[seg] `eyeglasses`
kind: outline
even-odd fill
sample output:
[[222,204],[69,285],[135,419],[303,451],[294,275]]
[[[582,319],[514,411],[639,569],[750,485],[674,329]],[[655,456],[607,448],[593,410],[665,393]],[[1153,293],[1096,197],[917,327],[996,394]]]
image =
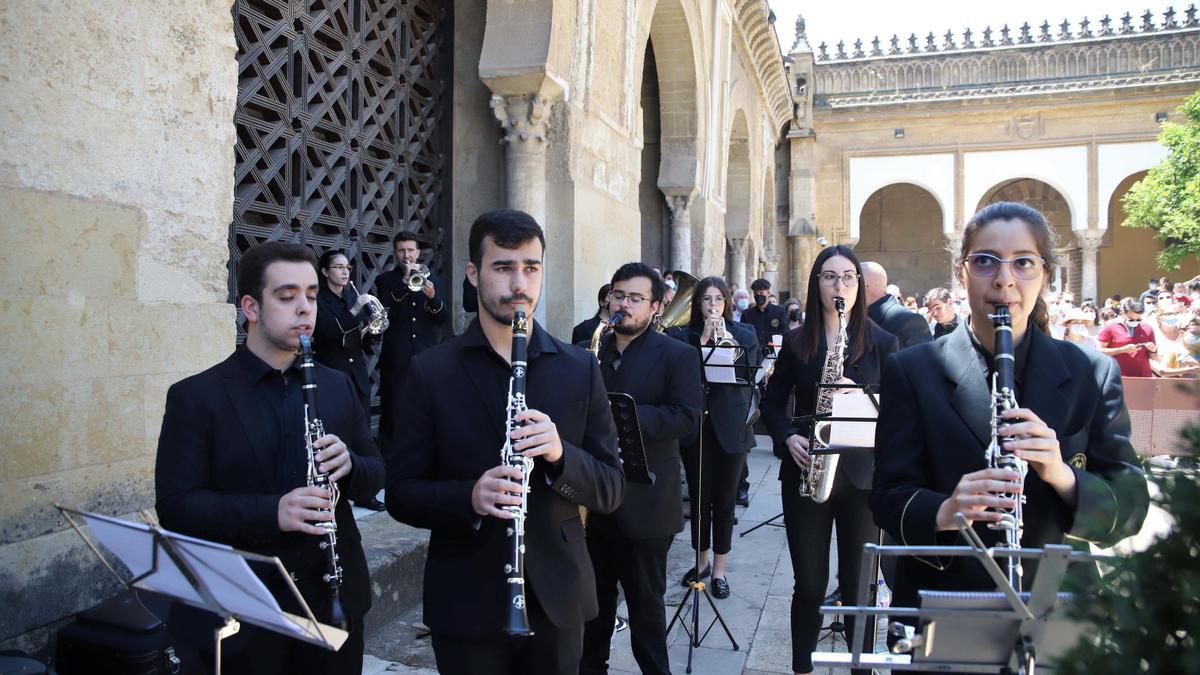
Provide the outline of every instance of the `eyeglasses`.
[[635,308],[641,305],[647,298],[641,294],[628,294],[618,291],[610,293],[610,300],[619,304],[627,300],[628,300],[630,306]]
[[348,272],[352,271],[353,267],[352,265],[333,265],[327,268],[336,271],[341,271]]
[[991,254],[981,253],[973,253],[966,256],[967,269],[970,275],[979,278],[993,278],[1003,264],[1009,264],[1014,277],[1023,280],[1031,280],[1039,277],[1046,261],[1038,255],[1019,256],[1012,259],[1003,259]]
[[828,271],[819,273],[818,277],[825,286],[835,287],[839,281],[848,287],[857,284],[860,275],[853,272],[848,272],[841,275]]
[[719,304],[723,304],[726,299],[722,296],[702,296],[700,301],[704,304],[712,305]]

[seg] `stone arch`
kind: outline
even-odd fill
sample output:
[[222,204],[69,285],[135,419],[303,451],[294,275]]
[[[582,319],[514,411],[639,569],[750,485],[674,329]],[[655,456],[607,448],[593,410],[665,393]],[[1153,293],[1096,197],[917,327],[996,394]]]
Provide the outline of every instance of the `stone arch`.
[[[660,0],[641,4],[638,24],[640,33],[635,44],[644,49],[651,41],[654,46],[659,92],[659,111],[661,123],[661,163],[657,177],[657,186],[668,196],[693,194],[697,188],[701,159],[704,155],[704,129],[706,125],[705,109],[701,103],[706,75],[697,56],[703,41],[694,7],[679,0]],[[644,61],[635,68],[634,82],[642,82]]]
[[933,196],[942,214],[941,228],[944,234],[950,234],[954,229],[955,197],[955,165],[953,154],[907,155],[876,157],[850,157],[850,196],[848,217],[849,223],[849,239],[859,239],[861,212],[868,198],[878,190],[895,183],[908,183],[918,186]]
[[743,238],[751,235],[752,211],[752,186],[754,185],[752,167],[753,146],[751,139],[745,111],[739,107],[734,113],[728,136],[727,159],[725,166],[725,185],[723,190],[725,205],[725,235],[732,238]]
[[642,140],[640,181],[638,187],[638,203],[641,221],[640,238],[640,260],[667,270],[670,266],[670,244],[669,233],[670,219],[667,204],[657,184],[662,158],[662,117],[660,99],[661,93],[653,40],[648,40],[644,51],[642,82],[640,92],[640,114],[641,127],[637,131]]
[[878,262],[887,270],[890,283],[897,284],[906,295],[919,296],[931,288],[950,285],[950,257],[946,248],[942,224],[944,220],[943,206],[934,192],[914,182],[903,181],[888,184],[874,191],[866,200],[857,216],[861,228],[855,250],[861,259]]
[[1145,289],[1148,278],[1165,275],[1174,280],[1190,279],[1200,273],[1200,261],[1194,259],[1184,262],[1180,270],[1162,270],[1157,266],[1156,257],[1163,247],[1162,241],[1155,239],[1153,230],[1123,227],[1126,216],[1122,199],[1135,183],[1145,177],[1147,172],[1143,170],[1129,175],[1116,186],[1103,209],[1109,226],[1102,239],[1098,253],[1098,294],[1102,299],[1118,293],[1124,296],[1135,296]]

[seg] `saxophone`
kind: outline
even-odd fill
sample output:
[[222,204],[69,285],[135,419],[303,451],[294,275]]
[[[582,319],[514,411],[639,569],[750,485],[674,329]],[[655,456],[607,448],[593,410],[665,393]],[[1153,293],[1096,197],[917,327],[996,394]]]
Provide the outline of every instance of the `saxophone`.
[[527,321],[524,305],[518,305],[515,310],[512,324],[513,336],[511,358],[512,371],[509,389],[504,444],[501,450],[501,465],[521,469],[522,504],[501,506],[511,517],[506,532],[509,541],[508,560],[504,566],[508,596],[507,608],[503,628],[507,635],[532,635],[533,631],[528,620],[524,580],[525,527],[530,489],[530,476],[534,467],[534,461],[513,450],[511,435],[518,425],[515,419],[517,414],[528,409],[525,396],[527,349]]
[[[832,490],[840,455],[835,453],[829,454],[810,454],[810,465],[803,471],[799,494],[818,503],[827,502]],[[830,385],[842,379],[844,370],[844,354],[848,341],[844,298],[834,297],[835,307],[838,313],[839,331],[834,344],[827,352],[821,376],[821,385]],[[814,424],[810,447],[818,452],[828,448],[831,423],[825,421],[819,421]],[[830,388],[818,385],[817,402],[814,415],[827,415],[832,412],[832,400],[835,392]]]
[[[319,451],[315,446],[315,442],[325,435],[323,423],[318,415],[317,397],[311,336],[300,334],[301,368],[303,379],[305,441],[308,461],[307,476],[307,487],[316,487],[330,491],[331,508],[326,512],[334,512],[341,494],[336,482],[329,481],[328,475],[319,469],[319,462],[316,458]],[[315,524],[326,532],[318,547],[326,553],[327,571],[322,577],[329,587],[331,595],[331,625],[346,630],[347,624],[340,598],[340,588],[343,576],[337,549],[337,523],[335,518],[328,521],[320,521]]]
[[[994,314],[989,315],[994,325],[994,358],[995,370],[992,383],[992,394],[991,439],[985,454],[989,467],[1016,472],[1019,477],[1018,482],[1023,485],[1028,471],[1028,462],[1003,448],[1003,444],[1013,439],[999,435],[998,429],[1004,422],[1001,415],[1004,411],[1017,408],[1013,370],[1014,362],[1010,309],[1005,305],[997,305]],[[1004,493],[996,495],[1003,499],[1014,500],[1014,508],[998,508],[990,510],[1004,514],[1002,520],[989,524],[989,528],[1002,532],[1005,548],[1020,549],[1023,526],[1023,507],[1026,496],[1022,493]],[[1007,574],[1009,582],[1016,591],[1020,592],[1023,573],[1020,558],[1011,555],[1007,560]]]
[[590,340],[588,351],[599,360],[600,343],[603,336],[620,324],[624,318],[624,314],[619,311],[611,315],[607,321],[601,321],[593,333]]

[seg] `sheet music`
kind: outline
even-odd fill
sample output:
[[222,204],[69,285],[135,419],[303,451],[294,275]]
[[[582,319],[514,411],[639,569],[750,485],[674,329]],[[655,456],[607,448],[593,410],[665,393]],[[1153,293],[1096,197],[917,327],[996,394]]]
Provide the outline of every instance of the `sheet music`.
[[832,418],[858,418],[864,421],[836,421],[831,423],[830,448],[850,448],[873,447],[875,443],[875,427],[878,414],[875,406],[867,394],[859,391],[852,391],[848,393],[836,395],[832,398]]
[[705,378],[708,383],[720,383],[737,384],[735,368],[732,367],[741,348],[727,347],[701,347],[701,359],[705,366]]
[[[88,526],[97,540],[123,563],[135,577],[147,574],[154,566],[151,528],[146,524],[121,520],[91,513],[81,513],[80,517]],[[203,600],[177,567],[160,551],[157,573],[137,584],[144,588],[197,604],[203,604]]]
[[762,383],[766,376],[766,375],[770,370],[776,359],[776,356],[767,356],[764,360],[756,372],[753,383],[758,384]]

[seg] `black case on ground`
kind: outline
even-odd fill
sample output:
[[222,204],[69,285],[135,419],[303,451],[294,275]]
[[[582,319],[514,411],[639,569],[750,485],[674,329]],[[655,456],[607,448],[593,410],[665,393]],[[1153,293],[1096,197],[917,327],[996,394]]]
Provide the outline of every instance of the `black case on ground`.
[[54,668],[59,675],[106,673],[112,675],[173,675],[181,671],[181,663],[176,656],[164,623],[144,606],[134,590],[126,589],[115,597],[77,615],[76,619],[59,630],[56,637],[54,653]]

